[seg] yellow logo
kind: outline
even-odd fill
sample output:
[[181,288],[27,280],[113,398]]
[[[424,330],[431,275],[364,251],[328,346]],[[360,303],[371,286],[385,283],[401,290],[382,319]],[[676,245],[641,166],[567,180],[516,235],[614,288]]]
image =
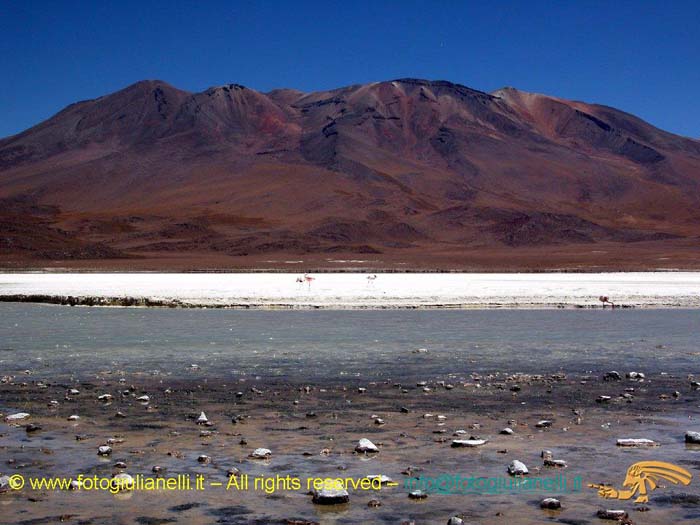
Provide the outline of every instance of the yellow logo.
[[691,473],[679,466],[665,462],[655,461],[642,461],[629,466],[623,485],[624,489],[618,490],[609,485],[602,484],[587,484],[591,488],[598,489],[598,495],[607,499],[629,500],[636,495],[635,503],[645,503],[649,501],[648,493],[656,489],[663,480],[676,484],[688,485],[692,477]]

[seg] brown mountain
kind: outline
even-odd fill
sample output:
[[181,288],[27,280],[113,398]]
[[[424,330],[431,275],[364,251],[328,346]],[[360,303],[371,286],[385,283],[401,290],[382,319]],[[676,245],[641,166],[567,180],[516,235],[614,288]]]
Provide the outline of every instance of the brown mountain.
[[0,261],[3,266],[147,269],[222,267],[337,268],[341,267],[503,269],[700,267],[700,141],[673,135],[619,110],[505,88],[489,94],[449,82],[404,79],[309,93],[286,89],[262,93],[234,84],[190,94],[160,81],[143,81],[111,95],[73,104],[40,125],[0,141]]

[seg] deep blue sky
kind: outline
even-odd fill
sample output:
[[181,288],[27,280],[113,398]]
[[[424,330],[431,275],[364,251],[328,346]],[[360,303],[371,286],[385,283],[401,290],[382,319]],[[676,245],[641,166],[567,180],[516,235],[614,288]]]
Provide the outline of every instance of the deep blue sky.
[[512,2],[402,1],[237,2],[133,1],[62,1],[0,0],[0,137],[16,133],[48,117],[70,103],[112,92],[141,79],[163,79],[182,89],[197,90],[234,81],[262,91],[278,87],[292,87],[307,91],[402,77],[446,79],[486,91],[509,85],[520,89],[610,105],[635,114],[662,128],[700,139],[700,2],[675,0],[661,2],[591,1]]

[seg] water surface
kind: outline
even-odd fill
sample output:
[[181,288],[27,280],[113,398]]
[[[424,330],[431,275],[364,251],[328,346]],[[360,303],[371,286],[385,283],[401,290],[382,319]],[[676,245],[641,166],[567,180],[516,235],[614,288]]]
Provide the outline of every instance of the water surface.
[[[275,377],[293,380],[342,380],[351,378],[408,380],[450,374],[462,378],[473,372],[556,372],[583,373],[609,370],[684,373],[698,372],[700,310],[500,310],[270,311],[73,307],[9,303],[0,305],[0,369],[9,374],[28,369],[38,376],[88,375],[102,370],[155,371],[176,376],[192,374],[191,364],[199,365],[199,373],[211,377]],[[414,353],[424,347],[428,353]]]

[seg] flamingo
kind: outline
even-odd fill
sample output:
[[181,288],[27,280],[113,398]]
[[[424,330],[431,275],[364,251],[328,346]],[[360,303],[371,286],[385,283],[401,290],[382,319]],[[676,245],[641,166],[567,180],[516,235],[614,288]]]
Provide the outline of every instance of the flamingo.
[[611,301],[609,299],[607,296],[601,296],[600,295],[599,300],[602,304],[604,309],[606,306],[606,304],[610,304],[613,309],[615,308],[615,304]]
[[308,289],[310,290],[312,282],[316,279],[315,278],[307,274],[306,273],[303,277],[303,279],[308,285]]

